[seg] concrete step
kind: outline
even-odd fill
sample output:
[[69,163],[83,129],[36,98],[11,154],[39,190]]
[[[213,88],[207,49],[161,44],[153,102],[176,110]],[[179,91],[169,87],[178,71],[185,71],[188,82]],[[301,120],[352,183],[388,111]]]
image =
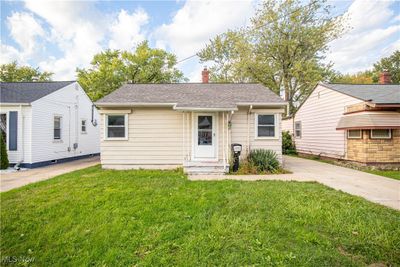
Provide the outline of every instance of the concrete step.
[[224,175],[228,169],[227,165],[225,170],[223,164],[221,164],[217,162],[212,163],[202,162],[196,162],[194,163],[185,164],[184,168],[184,172],[188,174],[189,175],[207,175],[205,174],[214,175]]

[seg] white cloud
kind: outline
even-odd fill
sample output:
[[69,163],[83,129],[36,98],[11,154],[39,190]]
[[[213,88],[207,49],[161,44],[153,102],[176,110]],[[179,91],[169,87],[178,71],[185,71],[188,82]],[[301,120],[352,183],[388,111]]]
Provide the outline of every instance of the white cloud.
[[243,26],[249,22],[249,18],[254,12],[254,2],[250,0],[242,1],[200,1],[188,0],[183,6],[173,17],[171,23],[160,26],[155,32],[154,37],[157,41],[157,47],[167,47],[180,58],[189,56],[197,52],[204,47],[207,42],[216,35],[231,29]]
[[41,25],[35,18],[32,13],[20,12],[14,12],[6,18],[6,24],[10,35],[15,42],[19,47],[15,47],[9,44],[2,42],[1,45],[0,55],[3,63],[7,63],[15,60],[22,64],[26,64],[36,51],[38,50],[39,46],[37,41],[38,37],[43,37],[45,34],[45,32]]
[[351,5],[346,13],[349,17],[349,22],[351,30],[341,38],[334,41],[330,44],[330,52],[327,57],[327,61],[331,61],[335,63],[334,68],[342,72],[355,73],[369,68],[382,57],[387,55],[395,50],[400,48],[398,42],[391,41],[400,34],[400,28],[398,24],[390,24],[396,14],[390,9],[394,1],[375,1],[355,0]]
[[7,17],[7,25],[10,31],[10,35],[21,48],[22,58],[29,57],[34,51],[36,47],[36,37],[43,36],[45,32],[40,24],[36,20],[33,15],[25,12],[13,12],[11,16]]
[[124,10],[121,10],[118,15],[118,17],[110,27],[111,39],[109,42],[109,48],[113,49],[130,50],[134,47],[140,42],[146,39],[145,33],[141,32],[142,26],[148,23],[149,17],[147,13],[142,9],[140,8],[131,14]]
[[55,73],[54,79],[74,79],[76,75],[75,69],[87,67],[95,54],[101,52],[104,48],[119,49],[130,49],[138,43],[146,38],[145,33],[141,32],[142,27],[148,22],[149,18],[146,12],[142,9],[138,8],[131,14],[124,10],[122,10],[117,14],[112,15],[103,13],[96,7],[94,2],[90,1],[59,1],[37,0],[25,0],[25,7],[42,19],[48,24],[50,35],[47,40],[56,46],[56,47],[62,54],[58,57],[51,57],[42,59],[38,64],[41,68]]
[[4,44],[0,42],[0,54],[1,62],[3,63],[7,63],[11,62],[15,60],[22,63],[23,64],[25,64],[25,59],[21,57],[22,53],[12,46],[5,44]]
[[94,55],[102,50],[101,42],[104,37],[102,20],[93,20],[96,16],[96,10],[92,2],[70,1],[33,1],[29,0],[25,2],[25,7],[48,23],[51,33],[49,40],[57,46],[59,50],[63,53],[61,57],[57,58],[53,57],[47,58],[38,63],[41,68],[55,73],[54,79],[73,79],[75,76],[75,71],[77,67],[86,67]]

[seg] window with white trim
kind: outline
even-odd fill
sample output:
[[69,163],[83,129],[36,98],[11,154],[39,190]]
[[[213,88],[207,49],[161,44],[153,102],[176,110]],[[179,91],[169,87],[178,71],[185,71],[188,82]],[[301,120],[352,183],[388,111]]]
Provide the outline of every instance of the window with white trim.
[[84,119],[82,120],[81,121],[81,132],[82,134],[86,134],[87,133],[87,129],[86,120]]
[[256,119],[256,137],[265,138],[275,138],[276,136],[277,129],[276,128],[276,119],[275,115],[271,114],[265,115],[267,114],[257,114]]
[[56,140],[61,140],[61,123],[62,117],[60,116],[54,116],[53,125],[53,139]]
[[355,130],[348,130],[347,133],[347,138],[350,139],[361,139],[362,135],[362,131],[359,129]]
[[295,137],[297,138],[301,138],[302,134],[302,132],[301,121],[297,121],[296,123],[295,121]]
[[106,115],[106,130],[105,134],[107,139],[127,139],[127,120],[128,116],[127,114],[123,115],[116,115],[112,114],[114,115]]
[[370,133],[370,138],[373,139],[391,139],[391,129],[372,129]]

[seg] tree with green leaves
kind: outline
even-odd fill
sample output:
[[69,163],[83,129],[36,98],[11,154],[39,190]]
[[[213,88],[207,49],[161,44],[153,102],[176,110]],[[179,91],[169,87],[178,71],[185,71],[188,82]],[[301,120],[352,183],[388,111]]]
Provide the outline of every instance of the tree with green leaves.
[[16,61],[6,64],[0,64],[0,82],[27,82],[46,81],[50,81],[53,73],[45,71],[43,72],[40,71],[39,68],[33,68],[29,66],[19,66]]
[[393,54],[385,58],[382,58],[381,60],[374,64],[374,70],[375,74],[374,79],[375,82],[378,82],[379,76],[379,74],[385,70],[389,72],[391,76],[392,83],[396,83],[396,84],[400,83],[400,50],[396,50]]
[[169,83],[186,81],[182,72],[175,67],[177,62],[176,56],[161,49],[156,49],[150,48],[146,40],[138,45],[134,52],[114,50],[107,50],[95,55],[91,63],[91,67],[87,69],[77,69],[78,81],[85,90],[89,96],[94,101],[110,93],[119,87],[124,83]]
[[247,61],[252,56],[248,53],[251,53],[252,46],[247,38],[247,34],[244,30],[236,31],[231,31],[218,35],[203,49],[198,54],[198,55],[203,63],[210,60],[214,62],[213,66],[210,67],[210,80],[214,82],[255,82],[256,80],[248,71]]
[[366,70],[368,71],[364,71],[353,74],[339,74],[334,78],[330,81],[336,83],[356,84],[370,84],[375,83],[374,79],[376,76],[374,72],[370,70]]
[[373,69],[363,71],[353,74],[338,74],[330,81],[337,83],[362,84],[369,84],[378,83],[380,75],[383,71],[388,71],[391,75],[392,83],[400,83],[400,50],[396,50],[392,55],[381,59],[373,65]]
[[328,43],[340,36],[345,30],[343,18],[338,16],[331,16],[330,9],[325,0],[314,0],[305,5],[299,0],[265,0],[252,18],[250,27],[234,32],[228,32],[214,38],[198,55],[202,63],[212,61],[215,65],[209,70],[216,72],[211,75],[211,81],[226,81],[230,82],[251,81],[260,82],[280,95],[281,91],[289,103],[289,114],[294,112],[298,103],[302,102],[318,81],[330,79],[332,74],[331,64],[323,64],[322,60],[328,48]]

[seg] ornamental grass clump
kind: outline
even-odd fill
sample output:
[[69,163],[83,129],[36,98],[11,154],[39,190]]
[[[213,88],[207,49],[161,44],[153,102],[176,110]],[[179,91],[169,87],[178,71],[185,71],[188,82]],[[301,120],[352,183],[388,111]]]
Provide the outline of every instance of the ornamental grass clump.
[[279,162],[277,158],[277,156],[275,152],[271,150],[261,149],[255,149],[250,152],[248,156],[248,162],[252,165],[256,167],[258,172],[270,172],[272,173],[278,171],[280,167]]

